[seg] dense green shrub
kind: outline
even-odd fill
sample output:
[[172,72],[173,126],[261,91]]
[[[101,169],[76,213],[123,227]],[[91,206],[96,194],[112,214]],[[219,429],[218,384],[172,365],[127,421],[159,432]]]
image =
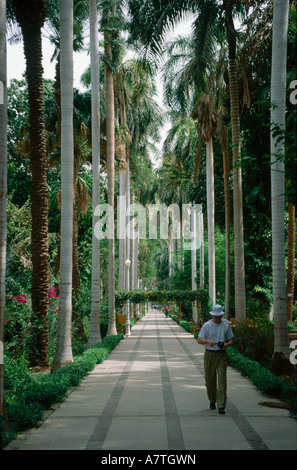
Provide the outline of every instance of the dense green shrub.
[[290,401],[290,414],[293,416],[297,416],[297,377],[293,380],[281,378],[274,375],[271,371],[252,359],[245,357],[233,347],[227,349],[229,357],[229,362],[232,367],[240,372],[244,376],[248,377],[251,382],[262,392],[281,399]]
[[22,388],[26,382],[31,380],[28,371],[28,361],[23,357],[17,358],[15,359],[9,355],[5,355],[4,364],[5,364],[4,369],[4,376],[5,390],[7,391],[12,390],[16,390],[17,387]]
[[249,358],[245,357],[241,354],[234,348],[228,348],[229,359],[230,365],[240,372],[243,375],[248,377],[257,387],[260,391],[271,394],[275,394],[279,395],[282,385],[282,380],[276,376],[268,369],[262,366],[256,361]]
[[263,318],[264,317],[268,318],[271,307],[273,302],[272,289],[266,289],[256,285],[250,293],[251,297],[247,301],[247,317],[255,319],[257,317]]
[[268,318],[253,317],[257,325],[256,327],[251,327],[246,323],[242,323],[236,326],[234,330],[234,345],[243,355],[264,365],[269,367],[272,359],[274,344],[274,332],[273,325]]
[[185,320],[180,319],[178,322],[180,326],[186,330],[188,332],[192,331],[191,330],[191,326],[189,322]]
[[53,404],[60,402],[66,395],[69,389],[78,385],[85,375],[94,368],[96,364],[102,363],[108,356],[112,350],[123,338],[123,333],[113,336],[107,336],[99,343],[78,356],[74,357],[73,362],[56,371],[46,374],[33,374],[30,370],[27,362],[24,358],[16,359],[5,357],[4,366],[4,376],[6,407],[9,420],[12,424],[11,428],[4,439],[2,445],[5,446],[11,438],[12,434],[20,432],[42,420],[43,412]]
[[11,427],[10,431],[17,433],[22,430],[35,426],[38,422],[42,420],[43,416],[44,408],[40,403],[25,403],[17,402],[19,403],[11,402],[6,403],[6,410],[10,420]]

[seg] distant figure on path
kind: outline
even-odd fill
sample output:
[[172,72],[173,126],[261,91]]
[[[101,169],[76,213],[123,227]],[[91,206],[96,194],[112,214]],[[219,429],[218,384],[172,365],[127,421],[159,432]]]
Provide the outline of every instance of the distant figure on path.
[[225,349],[233,344],[233,339],[234,335],[230,327],[231,322],[222,318],[224,312],[221,305],[214,305],[210,314],[213,318],[205,323],[202,327],[199,334],[198,339],[199,344],[205,345],[204,361],[205,379],[207,392],[210,403],[210,409],[216,409],[217,402],[219,414],[225,414],[225,410],[227,395],[227,374],[228,356]]
[[169,310],[169,308],[167,304],[165,307],[165,314],[166,318],[168,318]]

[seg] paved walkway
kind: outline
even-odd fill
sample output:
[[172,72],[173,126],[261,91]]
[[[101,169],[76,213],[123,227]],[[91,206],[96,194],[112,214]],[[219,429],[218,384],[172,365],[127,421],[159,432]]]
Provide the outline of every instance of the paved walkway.
[[112,352],[106,361],[95,368],[55,411],[51,413],[40,427],[23,434],[5,449],[32,450],[147,450],[162,451],[234,450],[297,450],[297,424],[295,419],[289,417],[287,410],[262,406],[258,403],[272,399],[260,393],[251,383],[232,368],[228,367],[228,401],[225,415],[219,415],[217,411],[210,410],[204,383],[203,366],[204,347],[198,344],[191,334],[186,332],[170,318],[166,319],[162,312],[153,310],[133,327],[131,337],[124,339]]

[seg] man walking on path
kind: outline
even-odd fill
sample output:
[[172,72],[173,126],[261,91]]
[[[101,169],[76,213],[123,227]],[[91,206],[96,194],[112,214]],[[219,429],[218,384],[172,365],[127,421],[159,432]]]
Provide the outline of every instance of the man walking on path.
[[219,414],[225,414],[227,383],[227,374],[228,356],[225,349],[233,344],[233,333],[230,327],[231,322],[222,318],[224,312],[221,305],[214,305],[210,314],[213,318],[205,323],[202,327],[198,337],[198,343],[206,346],[205,347],[204,360],[205,380],[207,392],[210,403],[210,409],[216,409],[217,402]]

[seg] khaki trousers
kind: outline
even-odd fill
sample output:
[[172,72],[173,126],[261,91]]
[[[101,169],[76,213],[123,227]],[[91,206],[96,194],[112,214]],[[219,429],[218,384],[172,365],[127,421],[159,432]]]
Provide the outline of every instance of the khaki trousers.
[[206,350],[205,349],[204,358],[205,381],[206,385],[207,393],[210,403],[217,403],[218,408],[225,408],[226,404],[227,394],[226,396],[227,388],[227,374],[228,356],[225,351],[214,352]]

